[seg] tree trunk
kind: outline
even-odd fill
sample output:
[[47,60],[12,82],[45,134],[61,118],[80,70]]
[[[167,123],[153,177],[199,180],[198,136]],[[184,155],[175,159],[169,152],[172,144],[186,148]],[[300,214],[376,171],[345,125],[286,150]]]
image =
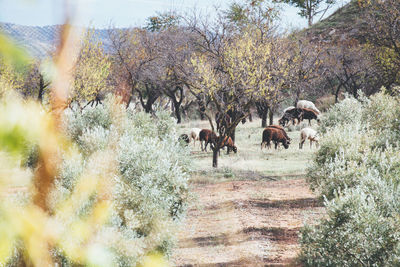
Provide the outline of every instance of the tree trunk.
[[256,102],[256,107],[258,116],[261,118],[261,127],[265,128],[267,124],[267,118],[269,107],[269,105],[264,101],[259,101],[261,102]]
[[219,167],[218,166],[218,153],[219,149],[218,148],[214,148],[213,151],[213,159],[212,166],[215,168]]
[[297,90],[296,95],[295,102],[294,103],[294,107],[297,107],[297,102],[299,101],[300,97],[300,90]]
[[151,113],[152,109],[152,105],[149,104],[149,101],[145,106],[144,108],[146,113]]
[[134,92],[134,88],[132,88],[132,89],[127,102],[126,104],[126,108],[128,109],[131,102],[133,98]]
[[340,86],[337,91],[336,89],[335,96],[335,103],[338,103],[338,99],[340,90]]
[[38,100],[41,104],[42,103],[44,91],[45,88],[43,76],[41,74],[40,76],[39,87]]
[[312,2],[314,1],[310,0],[306,0],[307,17],[308,21],[308,26],[310,27],[312,26],[313,16],[313,11]]
[[261,123],[261,127],[264,128],[267,126],[267,113],[263,113],[261,119],[262,119]]
[[308,26],[311,27],[312,25],[312,17],[313,16],[309,15],[308,20]]
[[269,125],[273,125],[273,112],[271,108],[269,110]]
[[201,120],[205,120],[206,118],[204,112],[205,114],[206,109],[203,102],[204,101],[198,100],[198,104],[199,108],[200,118]]
[[234,128],[232,132],[230,138],[231,136],[232,141],[235,142],[235,136],[236,128]]
[[181,116],[181,112],[180,108],[181,104],[180,103],[176,101],[175,103],[174,101],[174,107],[175,113],[177,120],[177,124],[180,124],[182,120]]

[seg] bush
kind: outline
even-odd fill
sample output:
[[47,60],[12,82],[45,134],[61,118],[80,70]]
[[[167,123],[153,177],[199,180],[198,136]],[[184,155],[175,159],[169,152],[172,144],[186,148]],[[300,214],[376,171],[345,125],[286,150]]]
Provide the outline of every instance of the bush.
[[[369,99],[362,98],[362,102],[357,100],[352,97],[347,98],[330,109],[323,119],[321,123],[319,131],[321,132],[320,148],[314,157],[313,163],[308,170],[308,179],[313,190],[319,190],[321,194],[329,199],[333,197],[336,191],[348,187],[356,186],[358,184],[359,174],[364,174],[369,167],[378,168],[385,177],[394,170],[400,161],[397,151],[399,146],[400,127],[396,114],[400,119],[400,111],[398,99],[379,93]],[[378,115],[379,119],[373,117]],[[382,164],[386,161],[386,165]]]
[[[186,210],[188,195],[188,188],[187,184],[190,165],[187,148],[178,144],[175,121],[166,112],[157,112],[154,116],[144,113],[135,113],[131,110],[126,111],[124,107],[114,104],[114,98],[108,98],[103,105],[95,107],[88,107],[81,112],[69,110],[65,112],[65,123],[67,135],[75,141],[81,153],[79,157],[71,158],[65,157],[57,183],[59,195],[54,196],[54,204],[74,189],[74,182],[84,167],[91,163],[96,170],[97,161],[87,162],[88,157],[110,147],[111,141],[115,143],[109,157],[116,157],[118,166],[118,175],[112,178],[114,183],[113,196],[113,209],[109,224],[99,234],[99,239],[114,250],[119,265],[136,265],[146,253],[155,250],[160,250],[167,255],[173,244],[175,228]],[[89,205],[91,203],[82,203],[82,206]],[[81,212],[86,211],[83,207]],[[104,159],[99,162],[107,161]]]
[[347,96],[347,98],[330,108],[321,121],[319,128],[319,131],[323,134],[327,133],[331,129],[337,127],[341,125],[349,125],[355,123],[361,123],[362,112],[363,108],[363,103],[353,97]]
[[301,238],[301,259],[306,266],[398,266],[400,262],[400,191],[398,187],[400,179],[399,127],[400,109],[399,100],[382,92],[367,99],[363,98],[359,101],[351,97],[347,98],[330,109],[322,122],[320,130],[323,134],[320,141],[320,150],[316,153],[312,165],[308,170],[309,180],[312,189],[318,191],[325,200],[327,215],[318,225],[303,227]]
[[335,198],[325,203],[327,211],[327,218],[322,220],[318,226],[307,226],[302,229],[300,241],[302,248],[300,256],[305,266],[395,266],[399,265],[400,230],[400,219],[399,215],[400,207],[400,191],[398,187],[381,179],[376,172],[370,172],[363,177],[362,182],[359,186],[345,190]]
[[315,101],[315,105],[317,106],[320,111],[325,112],[335,104],[335,96],[331,95],[327,95],[319,98]]
[[355,174],[362,171],[366,167],[362,165],[365,162],[366,154],[369,150],[369,138],[365,135],[357,131],[357,129],[349,126],[345,127],[340,126],[323,135],[320,141],[320,148],[316,153],[312,165],[309,167],[307,179],[313,190],[318,190],[324,196],[330,199],[335,196],[335,191],[357,185],[357,177]]

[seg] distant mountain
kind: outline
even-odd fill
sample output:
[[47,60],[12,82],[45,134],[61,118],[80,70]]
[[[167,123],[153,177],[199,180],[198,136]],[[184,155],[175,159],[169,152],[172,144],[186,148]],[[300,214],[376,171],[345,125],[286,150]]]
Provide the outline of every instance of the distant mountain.
[[[8,23],[0,23],[0,30],[15,40],[17,44],[23,47],[34,57],[41,58],[45,57],[54,51],[56,43],[57,43],[61,27],[60,25],[46,26],[27,26],[19,25]],[[98,37],[103,43],[106,48],[109,44],[107,30],[101,29],[100,30],[96,29],[95,33]]]

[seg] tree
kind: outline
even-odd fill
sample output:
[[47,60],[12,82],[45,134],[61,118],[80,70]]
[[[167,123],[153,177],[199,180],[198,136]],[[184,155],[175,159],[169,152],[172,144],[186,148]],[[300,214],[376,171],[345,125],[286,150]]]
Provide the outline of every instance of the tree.
[[159,81],[162,85],[161,89],[164,95],[170,99],[172,103],[175,115],[177,119],[177,123],[181,123],[181,106],[188,92],[188,73],[190,73],[188,63],[192,54],[193,49],[189,38],[190,34],[188,31],[181,27],[171,27],[157,33],[159,41],[160,57],[156,62],[157,65],[161,67],[161,71],[162,75],[159,76]]
[[[204,41],[202,47],[207,49],[202,53],[197,53],[191,60],[197,77],[192,84],[194,93],[205,96],[209,96],[213,106],[220,118],[230,117],[218,129],[219,136],[212,146],[213,154],[213,167],[218,167],[218,153],[225,137],[230,136],[234,141],[235,130],[237,126],[242,120],[248,116],[248,110],[257,98],[261,96],[267,98],[273,97],[276,93],[275,89],[269,86],[272,76],[267,65],[272,51],[271,42],[265,43],[259,41],[260,32],[256,31],[249,31],[236,35],[225,35],[227,29],[225,24],[220,23],[218,30],[212,35],[211,30],[207,32],[197,29]],[[211,114],[206,114],[209,120],[212,129],[214,130]]]
[[326,69],[322,78],[327,81],[335,98],[337,104],[341,89],[357,98],[358,96],[358,91],[361,90],[367,95],[371,95],[380,89],[379,83],[377,78],[379,75],[374,67],[373,61],[374,61],[370,54],[368,47],[355,43],[341,43],[330,47],[326,47],[326,53],[323,60],[323,68]]
[[116,29],[110,29],[109,32],[111,43],[113,81],[115,86],[121,88],[126,88],[128,92],[123,92],[127,95],[126,104],[127,108],[136,94],[145,112],[153,112],[153,105],[161,95],[161,85],[154,82],[157,76],[162,75],[161,66],[154,62],[160,58],[160,53],[158,36],[154,33],[150,33],[145,30],[137,29],[122,30]]
[[267,60],[265,67],[270,74],[271,79],[269,80],[268,85],[269,89],[268,94],[259,94],[256,99],[255,104],[257,112],[261,120],[261,127],[265,127],[267,123],[267,116],[269,120],[269,125],[273,125],[273,117],[276,107],[287,94],[288,88],[290,69],[291,68],[290,61],[290,42],[285,38],[275,37],[263,42],[268,42],[271,48],[271,52]]
[[379,1],[375,0],[373,1],[365,1],[364,6],[364,22],[363,35],[370,46],[370,52],[375,56],[374,60],[375,66],[381,74],[378,77],[382,85],[386,87],[389,91],[393,85],[400,84],[400,11],[400,2],[396,0]]
[[96,40],[93,30],[88,30],[85,35],[79,55],[73,71],[73,80],[72,89],[70,95],[70,102],[74,101],[80,105],[80,101],[85,101],[89,102],[99,98],[100,94],[108,90],[108,80],[110,73],[111,62],[108,57],[104,52],[101,42]]
[[261,37],[269,36],[273,33],[275,33],[276,25],[274,25],[275,19],[279,17],[280,13],[278,8],[269,2],[262,0],[248,0],[243,3],[241,2],[233,2],[224,13],[226,19],[233,25],[237,32],[245,30],[249,28],[256,28],[260,31]]
[[[322,13],[321,17],[320,15],[320,21],[326,12],[336,1],[337,0],[282,0],[283,2],[294,6],[300,9],[300,10],[298,14],[301,16],[306,18],[308,22],[308,27],[312,26],[315,17],[320,14]],[[321,4],[325,4],[327,6],[323,8],[321,8]]]
[[[284,39],[277,36],[277,28],[274,22],[279,15],[279,11],[269,3],[263,0],[255,1],[254,0],[243,3],[233,2],[225,13],[225,17],[231,24],[235,32],[239,33],[247,31],[255,31],[259,33],[259,42],[264,43],[271,43],[271,48],[273,51],[268,59],[268,64],[265,65],[274,77],[270,82],[271,91],[278,92],[284,83],[283,75],[284,77],[286,72],[285,65],[285,61],[287,48],[285,47]],[[269,118],[270,124],[273,124],[273,116],[275,105],[277,104],[280,94],[276,94],[272,97],[266,97],[262,95],[255,100],[255,105],[258,115],[262,119],[261,126],[265,128],[267,121],[267,116],[269,113]]]
[[24,99],[29,97],[37,100],[42,104],[45,96],[49,91],[50,82],[47,78],[42,72],[41,67],[41,62],[37,61],[31,62],[31,64],[27,66],[27,70],[24,76],[24,85],[20,88],[19,92],[23,95]]
[[294,104],[295,106],[302,95],[306,92],[312,93],[310,94],[315,95],[315,84],[321,76],[321,63],[322,65],[321,55],[323,50],[320,44],[311,42],[304,38],[294,38],[288,40],[289,42],[288,48],[290,55],[289,64],[289,73],[287,82],[287,86],[290,94],[295,94]]
[[163,13],[158,13],[157,16],[152,16],[148,18],[146,24],[145,29],[150,30],[148,31],[154,32],[163,30],[176,26],[178,26],[180,22],[180,16],[178,15],[174,12],[165,12]]
[[10,89],[20,90],[23,88],[24,82],[24,70],[16,71],[16,69],[8,62],[2,58],[0,56],[0,96],[6,91]]

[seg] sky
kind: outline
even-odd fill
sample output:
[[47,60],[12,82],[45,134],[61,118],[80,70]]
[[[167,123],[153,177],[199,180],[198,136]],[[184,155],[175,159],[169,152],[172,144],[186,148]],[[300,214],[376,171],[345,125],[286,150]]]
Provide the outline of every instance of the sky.
[[[61,24],[65,16],[65,10],[71,10],[75,18],[75,24],[86,26],[93,26],[97,28],[107,28],[111,25],[118,27],[143,26],[147,18],[154,15],[158,12],[176,10],[179,12],[187,12],[193,9],[212,14],[213,6],[216,5],[222,8],[228,7],[232,0],[67,0],[0,0],[0,21],[23,25],[38,26]],[[284,4],[282,9],[281,22],[284,29],[302,28],[307,26],[306,20],[297,15],[298,9]],[[349,0],[337,0],[338,2],[335,7],[330,10],[330,13],[346,3]],[[67,8],[65,3],[68,3]]]

